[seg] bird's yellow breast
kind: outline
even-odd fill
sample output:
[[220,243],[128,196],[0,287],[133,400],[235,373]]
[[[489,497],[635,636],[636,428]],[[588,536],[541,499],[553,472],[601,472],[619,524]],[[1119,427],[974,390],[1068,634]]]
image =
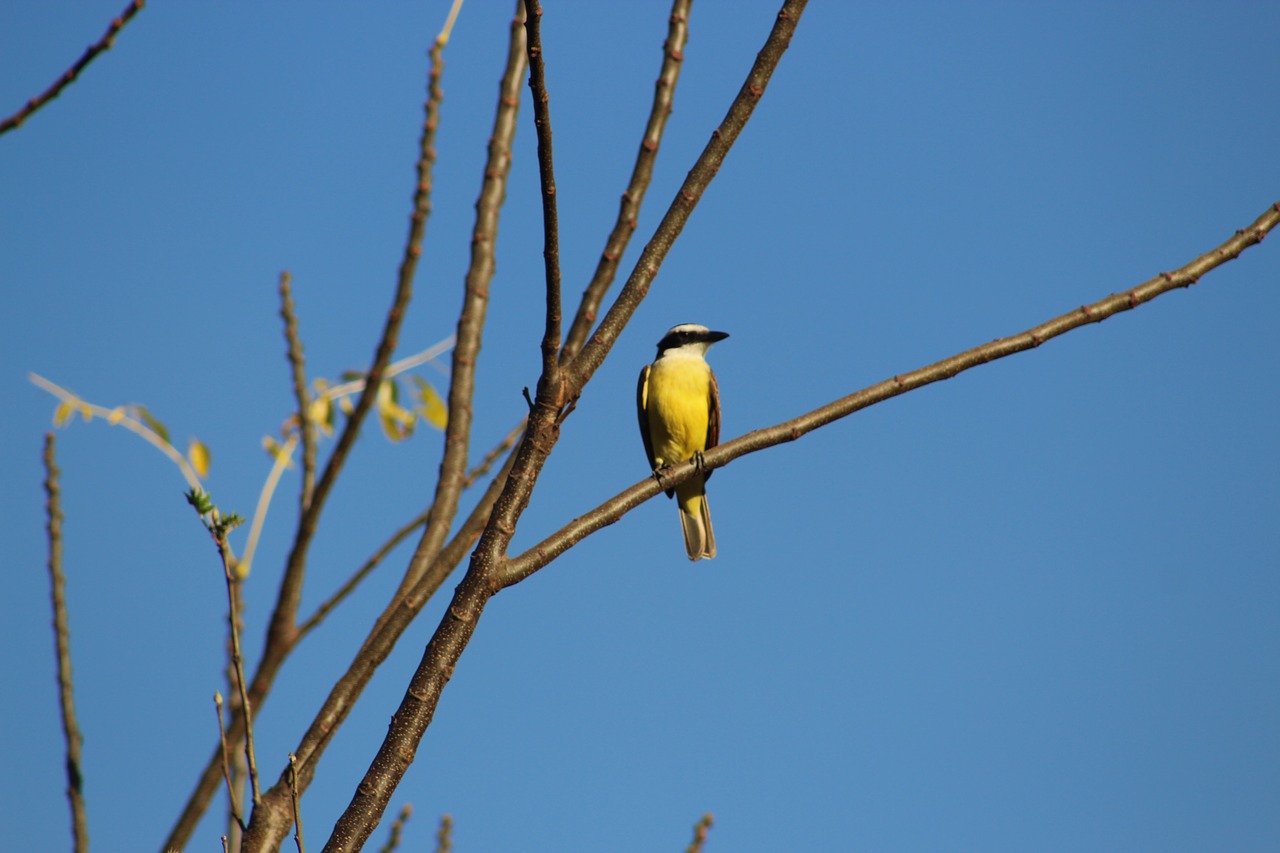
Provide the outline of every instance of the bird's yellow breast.
[[656,466],[660,467],[689,460],[697,451],[705,450],[708,429],[710,386],[710,368],[702,359],[671,358],[658,360],[651,368],[648,379],[646,408]]

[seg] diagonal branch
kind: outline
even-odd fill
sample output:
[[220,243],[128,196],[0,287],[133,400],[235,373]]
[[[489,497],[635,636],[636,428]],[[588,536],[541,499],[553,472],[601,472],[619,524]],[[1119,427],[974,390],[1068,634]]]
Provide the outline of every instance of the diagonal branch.
[[569,328],[561,355],[561,363],[568,363],[580,350],[595,321],[603,297],[615,278],[620,260],[637,226],[640,208],[652,178],[654,165],[667,121],[672,112],[675,88],[683,62],[688,36],[688,21],[692,0],[674,0],[669,21],[668,36],[663,45],[663,63],[656,83],[653,103],[628,185],[621,198],[619,213],[592,278],[582,296],[577,313]]
[[122,13],[112,21],[101,39],[87,48],[80,58],[41,94],[29,100],[25,105],[12,115],[0,121],[0,134],[18,128],[35,112],[60,95],[63,89],[75,81],[81,72],[99,55],[112,47],[116,36],[144,5],[144,0],[132,0]]
[[[317,607],[311,616],[301,622],[299,628],[299,636],[303,637],[320,624],[332,610],[342,603],[377,566],[392,551],[414,531],[426,524],[433,509],[429,507],[398,530],[381,546],[361,566],[339,589]],[[463,483],[463,489],[469,488],[479,478],[485,476],[499,457],[511,449],[524,431],[523,421],[485,456],[478,465],[468,473]]]
[[787,49],[807,0],[786,0],[779,12],[772,31],[729,110],[690,171],[655,232],[643,250],[627,282],[590,340],[570,365],[566,379],[570,392],[580,392],[603,361],[634,312],[647,293],[668,253],[759,102],[783,54]]
[[[1280,221],[1280,202],[1276,203],[1248,226],[1220,245],[1173,272],[1166,272],[1138,286],[1074,310],[1020,333],[984,344],[922,368],[890,378],[806,414],[771,427],[754,431],[705,452],[701,471],[724,466],[738,457],[797,439],[811,431],[903,393],[950,378],[966,370],[1036,347],[1055,337],[1137,307],[1171,291],[1195,284],[1204,274],[1238,257],[1244,250],[1260,242]],[[691,461],[664,473],[661,485],[652,476],[635,484],[506,563],[500,580],[505,588],[532,575],[585,537],[621,519],[627,512],[663,491],[682,482],[700,468]]]
[[89,838],[82,783],[81,756],[82,737],[77,724],[71,666],[69,629],[65,597],[65,578],[62,568],[62,512],[60,503],[59,472],[55,459],[55,441],[53,433],[46,433],[44,453],[47,529],[49,552],[48,568],[50,573],[59,701],[66,752],[67,794],[72,820],[73,850],[77,853],[88,851]]

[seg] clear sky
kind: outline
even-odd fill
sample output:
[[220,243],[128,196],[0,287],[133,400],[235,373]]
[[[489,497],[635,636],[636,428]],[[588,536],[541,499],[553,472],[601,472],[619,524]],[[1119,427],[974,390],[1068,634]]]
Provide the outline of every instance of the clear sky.
[[[783,447],[737,460],[710,481],[719,558],[688,564],[671,503],[654,499],[490,604],[391,807],[414,804],[404,849],[430,849],[439,814],[454,815],[456,850],[682,851],[703,812],[716,815],[707,850],[1260,851],[1280,848],[1280,334],[1280,236],[1190,287],[1022,354],[879,405]],[[713,348],[728,439],[1138,284],[1210,250],[1280,199],[1280,3],[813,3],[757,112],[662,269],[652,292],[569,420],[513,546],[518,551],[647,475],[633,412],[635,375],[669,325],[696,321],[733,335]],[[195,435],[213,450],[209,487],[222,507],[250,514],[271,462],[261,448],[293,406],[275,293],[278,273],[292,271],[310,374],[332,378],[367,365],[390,298],[406,230],[429,47],[447,3],[152,3],[62,97],[0,140],[1,499],[6,586],[1,601],[0,801],[8,850],[66,850],[67,815],[53,668],[39,454],[55,401],[25,378],[33,370],[99,404],[145,403],[183,444]],[[177,468],[131,433],[79,420],[59,433],[73,655],[94,850],[157,850],[216,740],[211,694],[222,688],[225,595],[214,549],[184,501]],[[576,305],[613,221],[648,109],[666,27],[666,4],[548,3],[543,25],[556,148],[566,303]],[[470,0],[447,51],[434,206],[400,356],[422,350],[452,333],[513,2]],[[537,373],[543,262],[532,117],[526,92],[478,377],[474,451],[483,454],[517,422]],[[429,429],[395,446],[369,425],[328,508],[311,558],[305,612],[429,501],[443,442]],[[671,125],[624,275],[741,83],[773,20],[777,3],[698,0]],[[405,565],[406,546],[289,661],[259,718],[259,761],[272,781]],[[302,806],[309,845],[318,850],[374,753],[444,604],[437,600],[404,637],[325,756]],[[0,114],[18,109],[94,42],[124,1],[0,5]],[[298,475],[289,471],[275,500],[248,588],[246,651],[255,658],[294,524]],[[206,819],[189,850],[217,851],[222,819]]]

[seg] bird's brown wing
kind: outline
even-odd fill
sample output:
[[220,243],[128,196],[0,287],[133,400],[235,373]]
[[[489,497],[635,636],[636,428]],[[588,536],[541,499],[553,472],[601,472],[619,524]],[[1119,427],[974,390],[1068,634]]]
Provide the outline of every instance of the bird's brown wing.
[[640,373],[637,388],[637,411],[639,427],[647,457],[651,469],[657,469],[647,413],[647,383],[650,370],[650,366],[646,365]]
[[[705,448],[709,450],[717,445],[719,441],[721,421],[721,411],[718,384],[713,371],[710,375],[708,424]],[[705,475],[704,480],[709,478],[713,472],[708,470]]]

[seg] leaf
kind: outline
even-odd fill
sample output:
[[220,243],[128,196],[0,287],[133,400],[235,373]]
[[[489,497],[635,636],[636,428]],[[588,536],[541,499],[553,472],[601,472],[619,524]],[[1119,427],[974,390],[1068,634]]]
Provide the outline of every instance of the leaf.
[[207,493],[200,489],[193,488],[184,494],[189,504],[202,516],[212,512],[216,507]]
[[69,401],[62,401],[56,406],[53,418],[53,423],[55,427],[62,427],[66,425],[73,416],[76,410],[75,402]]
[[413,378],[418,388],[418,400],[417,411],[428,424],[439,430],[443,430],[447,427],[448,415],[447,405],[431,384],[415,374]]
[[127,415],[123,407],[117,407],[110,411],[106,418],[108,423],[113,426],[119,424],[122,419]]
[[318,428],[326,435],[331,435],[333,430],[333,423],[334,415],[332,401],[326,397],[319,397],[311,402],[308,408],[308,420]]
[[201,479],[207,478],[211,460],[211,454],[207,446],[193,437],[189,442],[187,457],[193,468]]
[[392,380],[386,380],[379,386],[376,398],[377,411],[380,423],[387,438],[393,442],[401,441],[412,434],[416,419],[413,413],[398,404],[398,385]]
[[133,408],[140,419],[167,444],[172,446],[167,428],[151,414],[147,408],[140,404],[135,404]]

